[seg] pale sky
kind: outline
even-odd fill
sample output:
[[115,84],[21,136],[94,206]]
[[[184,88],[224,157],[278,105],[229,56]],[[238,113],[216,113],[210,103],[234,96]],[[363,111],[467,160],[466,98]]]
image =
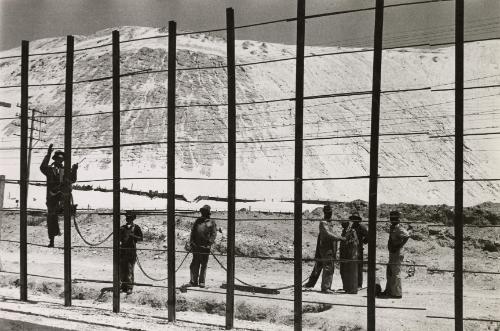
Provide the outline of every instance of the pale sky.
[[[22,39],[33,40],[49,37],[64,36],[70,34],[90,34],[99,30],[126,25],[161,27],[167,26],[169,20],[177,20],[179,30],[195,30],[225,27],[225,7],[234,7],[236,25],[296,16],[296,1],[292,0],[84,0],[0,0],[0,51],[19,46]],[[439,41],[453,41],[454,1],[431,4],[424,4],[385,9],[385,46],[416,43],[425,41],[424,33],[430,33]],[[306,32],[306,43],[310,45],[355,45],[370,46],[373,32],[374,11],[341,15],[307,21]],[[500,36],[500,0],[466,0],[466,37],[473,39],[496,36]],[[237,39],[250,39],[291,44],[295,42],[295,22],[237,30]],[[370,7],[374,6],[375,0],[306,0],[307,14],[313,14],[328,11]],[[386,0],[386,4],[409,2],[413,0]]]

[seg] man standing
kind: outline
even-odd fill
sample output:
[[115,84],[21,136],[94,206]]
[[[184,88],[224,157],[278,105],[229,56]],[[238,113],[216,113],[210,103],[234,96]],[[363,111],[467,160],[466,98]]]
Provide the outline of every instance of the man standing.
[[344,291],[349,294],[357,294],[358,288],[358,264],[357,260],[358,256],[358,240],[356,232],[350,224],[349,221],[343,221],[342,224],[343,229],[342,236],[346,239],[340,243],[340,250],[339,254],[340,258],[340,272]]
[[215,242],[216,236],[216,223],[210,219],[211,211],[210,205],[205,205],[200,209],[201,217],[197,218],[193,225],[190,236],[190,240],[186,248],[193,253],[193,258],[190,267],[190,286],[198,286],[204,289],[205,285],[206,272],[211,246]]
[[409,239],[409,232],[400,225],[400,211],[390,211],[390,220],[391,224],[389,234],[388,246],[389,254],[389,260],[386,271],[387,282],[385,291],[382,293],[382,297],[391,298],[402,298],[401,271],[401,264],[405,256],[400,251]]
[[307,288],[313,288],[318,280],[321,271],[323,271],[321,286],[321,291],[324,293],[332,293],[331,287],[334,270],[334,264],[337,253],[337,241],[344,241],[345,239],[341,236],[335,235],[332,220],[331,221],[332,213],[331,205],[325,205],[323,209],[324,213],[324,219],[320,221],[319,226],[319,235],[318,235],[316,252],[315,256],[316,262],[308,281],[304,286]]
[[[46,155],[44,158],[40,167],[41,172],[46,176],[46,180],[47,192],[46,196],[47,214],[47,225],[49,241],[48,247],[54,247],[54,236],[61,236],[59,224],[58,214],[63,212],[64,208],[63,190],[64,186],[64,152],[57,150],[52,158],[54,161],[50,166],[49,163],[53,148],[53,144],[50,144]],[[78,165],[74,164],[71,170],[71,174],[70,178],[72,183],[76,182]]]
[[357,259],[359,260],[358,265],[358,289],[361,289],[363,286],[363,269],[364,265],[363,261],[364,257],[364,249],[363,245],[368,243],[368,230],[366,226],[361,223],[362,219],[357,211],[353,211],[348,219],[352,221],[352,227],[355,231],[357,236],[358,242],[358,255]]
[[134,281],[134,272],[135,264],[137,260],[136,243],[143,240],[143,234],[141,228],[137,225],[133,223],[137,216],[131,212],[126,212],[126,224],[120,227],[120,264],[119,268],[121,285],[121,291],[131,295]]

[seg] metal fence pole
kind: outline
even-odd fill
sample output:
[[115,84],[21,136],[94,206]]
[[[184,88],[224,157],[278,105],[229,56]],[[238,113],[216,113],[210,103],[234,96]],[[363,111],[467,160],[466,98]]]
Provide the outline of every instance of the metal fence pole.
[[29,61],[29,42],[22,40],[21,61],[21,106],[20,161],[20,299],[27,302],[27,216],[27,196],[28,186],[27,177],[28,173],[27,164],[27,157],[28,121],[28,83]]
[[302,330],[302,199],[303,185],[302,181],[303,173],[303,108],[304,86],[304,55],[305,33],[305,0],[298,0],[297,5],[297,20],[296,77],[295,106],[296,110],[295,119],[295,142],[294,207],[294,330]]
[[119,269],[120,261],[120,244],[119,240],[120,220],[120,159],[121,161],[120,152],[120,46],[119,42],[120,38],[119,31],[116,30],[112,32],[112,64],[113,76],[112,85],[113,115],[113,191],[113,311],[117,314],[120,310],[120,273]]
[[73,76],[74,54],[74,36],[67,36],[66,72],[65,93],[65,120],[64,143],[64,224],[64,292],[65,306],[71,306],[72,289],[71,278],[71,183],[71,169],[72,137],[72,119],[73,97]]
[[236,192],[236,88],[235,65],[235,43],[234,20],[234,10],[228,7],[226,10],[227,34],[227,64],[228,68],[227,72],[228,78],[228,216],[227,251],[227,279],[226,302],[226,329],[232,329],[234,325],[234,288],[235,266],[235,212],[236,208],[235,204]]
[[455,307],[455,330],[459,331],[463,330],[463,148],[464,112],[463,108],[464,68],[464,0],[456,0],[455,24],[456,23],[455,34],[455,213],[454,228],[455,234],[454,257],[454,266],[455,270],[454,285]]
[[367,326],[368,330],[375,330],[376,321],[375,294],[376,266],[376,246],[377,202],[378,170],[379,163],[378,159],[379,147],[380,98],[381,82],[382,49],[383,37],[384,0],[377,0],[375,14],[374,43],[372,98],[371,132],[370,161],[369,198],[369,221],[368,256],[368,268],[367,311]]
[[167,147],[167,190],[168,194],[167,203],[167,246],[168,250],[167,254],[168,282],[168,320],[175,323],[176,317],[176,298],[175,259],[175,168],[175,128],[176,110],[175,106],[176,80],[176,21],[169,21],[168,44],[168,90]]

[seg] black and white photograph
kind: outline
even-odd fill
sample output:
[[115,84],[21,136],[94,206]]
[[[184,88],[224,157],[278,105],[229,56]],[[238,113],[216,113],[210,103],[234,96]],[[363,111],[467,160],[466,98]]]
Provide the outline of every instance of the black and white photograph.
[[333,331],[468,330],[500,331],[500,0],[0,0],[0,331],[110,330],[144,331],[167,330],[317,330]]

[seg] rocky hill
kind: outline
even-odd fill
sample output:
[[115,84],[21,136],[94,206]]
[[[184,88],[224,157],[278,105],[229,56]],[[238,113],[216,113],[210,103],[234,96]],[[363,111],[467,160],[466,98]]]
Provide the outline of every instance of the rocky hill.
[[[428,179],[453,179],[454,149],[453,137],[432,138],[433,135],[454,134],[454,91],[428,90],[383,94],[381,104],[381,134],[416,132],[410,135],[383,135],[380,141],[380,176],[425,175],[429,178],[380,179],[378,200],[384,203],[453,204],[453,182],[429,182]],[[322,138],[304,141],[304,174],[305,178],[359,176],[368,175],[370,142],[369,137],[343,138],[341,137],[370,134],[371,95],[366,94],[357,96],[320,98],[305,101],[304,133],[306,138]],[[294,102],[284,101],[237,106],[237,140],[249,142],[238,144],[237,174],[238,178],[293,178],[294,142],[255,142],[270,139],[294,139]],[[177,177],[226,178],[227,107],[222,106],[207,107],[178,107],[176,134],[178,140],[209,140],[221,143],[179,143],[176,148]],[[226,103],[226,69],[182,70],[187,68],[225,65],[226,44],[222,37],[204,34],[192,34],[177,37],[177,105]],[[122,112],[122,143],[166,141],[167,116],[165,107],[167,102],[167,72],[122,77],[121,82],[121,110],[148,107],[152,109]],[[434,89],[452,88],[454,79],[454,48],[449,47],[436,49],[412,48],[384,51],[382,89],[386,91],[427,87]],[[305,96],[371,90],[372,52],[309,57],[305,61]],[[236,72],[238,103],[294,97],[295,79],[294,60],[256,65],[240,66]],[[465,132],[470,133],[497,131],[499,120],[499,88],[471,89],[465,92]],[[466,86],[497,84],[500,71],[498,56],[500,41],[469,43],[465,49],[466,62],[465,71]],[[167,38],[121,43],[121,74],[148,69],[157,70],[167,69]],[[166,143],[122,148],[122,177],[166,177]],[[498,178],[500,156],[494,136],[470,136],[465,139],[465,178]],[[343,200],[368,199],[368,179],[358,180],[310,181],[304,182],[304,199]],[[112,111],[112,86],[111,79],[74,85],[74,115]],[[110,113],[94,116],[75,116],[73,123],[73,141],[75,146],[110,145],[112,140]],[[111,76],[111,46],[75,53],[75,81]],[[237,63],[294,57],[295,46],[241,40],[236,43]],[[293,196],[293,182],[238,182],[237,197],[270,201],[290,200]],[[30,84],[65,82],[65,53],[48,56],[35,56],[30,59]],[[100,150],[75,150],[73,160],[82,160],[80,180],[111,177],[111,148]],[[53,115],[62,115],[64,111],[64,86],[30,87],[30,106]],[[189,199],[199,195],[226,196],[226,184],[222,181],[178,181],[176,191]],[[500,184],[493,182],[466,182],[465,187],[465,203],[471,205],[487,201],[499,201]],[[36,147],[45,147],[50,142],[63,147],[63,117],[49,117],[41,127],[47,131],[40,136],[46,141]],[[20,81],[19,58],[0,61],[0,78],[4,85],[17,85]],[[65,50],[65,37],[32,41],[29,50],[34,53]],[[76,37],[76,49],[111,42],[111,28],[92,35]],[[12,178],[18,177],[18,150],[3,150],[1,172]],[[121,27],[121,40],[165,34],[165,29]],[[18,146],[17,128],[12,122],[2,121],[1,148]],[[121,183],[128,188],[166,190],[166,181],[150,180],[125,181]],[[306,47],[306,55],[348,51],[353,49],[330,47]],[[19,89],[0,89],[0,101],[19,102]],[[45,151],[37,150],[33,157],[32,179],[43,179],[37,168]],[[0,53],[0,57],[19,54],[19,48]],[[111,182],[98,184],[110,186]]]

